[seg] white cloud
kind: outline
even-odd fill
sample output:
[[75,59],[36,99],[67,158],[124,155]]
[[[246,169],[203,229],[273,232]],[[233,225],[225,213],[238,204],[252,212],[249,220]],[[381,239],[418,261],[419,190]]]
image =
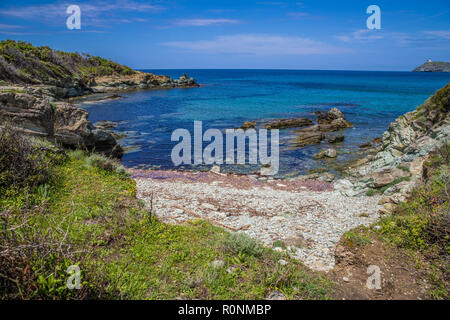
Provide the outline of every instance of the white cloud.
[[239,20],[229,19],[182,19],[184,20],[179,20],[175,22],[176,25],[181,26],[206,26],[215,25],[232,24],[236,24],[241,22]]
[[297,19],[304,19],[313,17],[308,13],[304,12],[288,12],[287,15],[292,18]]
[[0,34],[9,35],[22,35],[26,34],[26,33],[19,31],[25,27],[18,25],[0,24]]
[[351,33],[352,34],[345,35],[341,35],[335,36],[335,38],[344,42],[349,43],[353,42],[370,41],[383,39],[385,37],[382,35],[378,33],[380,32],[373,30],[366,29],[362,29]]
[[450,39],[450,30],[418,31],[414,33],[394,32],[375,31],[375,30],[362,29],[345,35],[338,35],[334,37],[341,41],[349,44],[360,43],[364,43],[384,39],[390,41],[393,45],[397,45],[403,47],[419,47],[423,48],[425,47],[448,46],[450,43],[448,40]]
[[423,34],[440,38],[449,39],[450,39],[450,30],[437,30],[435,31],[423,31]]
[[[117,0],[113,1],[99,0],[95,0],[93,1],[78,2],[77,4],[81,7],[82,17],[87,18],[89,24],[99,23],[102,24],[108,24],[108,20],[115,16],[120,16],[123,11],[134,12],[162,11],[165,8],[147,3],[143,3],[131,0]],[[55,23],[55,19],[59,23],[58,19],[67,17],[66,8],[72,3],[64,1],[52,4],[36,5],[4,8],[0,9],[0,15],[24,19],[43,21],[50,23],[50,24]],[[118,19],[114,21],[119,24],[122,19]],[[127,23],[127,19],[123,19],[123,23]]]
[[0,24],[0,29],[20,29],[24,27],[22,26],[16,25]]
[[239,34],[237,35],[220,36],[212,40],[188,41],[178,41],[162,43],[163,45],[195,52],[212,53],[228,53],[237,54],[260,55],[297,55],[320,54],[326,54],[347,53],[351,51],[349,49],[337,47],[309,39],[293,36],[285,36],[266,34]]

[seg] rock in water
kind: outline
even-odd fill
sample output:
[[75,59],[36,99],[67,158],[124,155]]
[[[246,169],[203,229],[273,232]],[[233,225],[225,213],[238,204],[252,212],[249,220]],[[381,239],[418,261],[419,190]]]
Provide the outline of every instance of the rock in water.
[[341,134],[337,134],[339,135],[332,136],[328,138],[328,143],[332,144],[337,143],[343,142],[345,139],[345,137]]
[[313,131],[311,132],[305,132],[296,137],[294,141],[294,146],[297,147],[303,147],[307,145],[316,144],[320,143],[321,141],[325,139],[325,134],[321,132],[317,131]]
[[322,151],[316,154],[313,158],[317,160],[319,159],[328,158],[336,158],[337,156],[337,151],[334,149],[330,148]]
[[341,129],[348,128],[354,126],[349,122],[348,122],[344,115],[339,109],[334,107],[328,111],[325,116],[322,112],[316,113],[318,116],[318,123],[324,126],[320,126],[321,131],[337,131]]
[[311,125],[314,123],[309,119],[305,118],[295,118],[293,119],[283,119],[272,122],[265,125],[266,130],[267,129],[276,129],[295,128],[299,128]]
[[247,129],[251,129],[255,128],[256,124],[256,121],[248,122],[250,121],[245,121],[242,125],[240,129],[247,130]]

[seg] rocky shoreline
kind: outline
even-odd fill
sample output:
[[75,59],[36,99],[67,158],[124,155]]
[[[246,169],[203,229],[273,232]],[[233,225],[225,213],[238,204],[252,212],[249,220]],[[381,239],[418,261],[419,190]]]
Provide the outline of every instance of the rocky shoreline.
[[36,85],[16,84],[0,86],[0,122],[9,123],[24,133],[33,136],[45,138],[58,143],[67,148],[80,148],[102,153],[113,158],[121,158],[124,151],[117,141],[119,137],[110,130],[94,126],[88,119],[88,112],[75,106],[70,99],[78,98],[77,103],[91,99],[95,101],[120,98],[118,93],[136,90],[149,90],[179,88],[191,88],[200,86],[193,79],[186,75],[175,80],[167,76],[159,76],[148,73],[138,72],[132,75],[119,75],[95,78],[90,82],[90,86],[81,87],[77,85],[63,87],[42,84]]
[[[435,150],[450,140],[450,83],[431,97],[418,109],[400,117],[392,123],[382,137],[361,146],[366,156],[351,164],[344,164],[346,178],[337,180],[328,171],[294,178],[277,179],[255,175],[245,176],[220,172],[220,168],[215,167],[209,172],[187,172],[151,170],[131,170],[138,187],[138,197],[142,199],[158,218],[168,223],[183,224],[190,220],[202,219],[235,232],[244,232],[264,244],[285,252],[298,259],[314,270],[329,271],[334,267],[336,246],[344,233],[361,225],[368,226],[376,222],[380,216],[394,212],[397,206],[407,198],[414,187],[426,174],[427,161]],[[313,126],[313,130],[305,131],[323,135],[338,126],[329,126],[337,119],[346,126],[350,126],[337,111],[332,110],[329,117],[319,114],[319,124]],[[247,122],[242,126],[255,127],[256,123]],[[291,126],[292,122],[283,120],[279,122]],[[325,156],[329,156],[330,150],[324,150]],[[332,114],[340,116],[333,118]],[[306,132],[299,130],[302,135]]]

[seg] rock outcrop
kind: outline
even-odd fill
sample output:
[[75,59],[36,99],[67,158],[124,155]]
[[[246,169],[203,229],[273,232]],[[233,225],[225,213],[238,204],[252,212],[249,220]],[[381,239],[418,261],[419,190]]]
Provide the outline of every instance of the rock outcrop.
[[[353,125],[346,119],[344,115],[340,110],[336,108],[332,108],[325,114],[321,112],[314,113],[318,116],[317,124],[304,128],[294,131],[300,134],[294,139],[293,143],[295,147],[303,147],[307,145],[315,144],[319,143],[326,138],[325,133],[334,132],[353,127]],[[330,143],[335,143],[343,141],[345,139],[343,135],[338,134],[334,136],[330,137]]]
[[8,92],[6,93],[0,93],[0,120],[1,124],[9,123],[28,135],[41,137],[59,143],[64,146],[70,148],[83,148],[105,154],[112,157],[120,158],[123,154],[123,150],[112,135],[108,132],[104,130],[96,128],[88,119],[88,112],[85,110],[64,102],[50,102],[47,96],[34,96],[27,93]]
[[194,79],[185,74],[178,79],[133,70],[128,67],[100,57],[96,57],[86,54],[71,53],[53,50],[48,47],[35,47],[27,42],[7,40],[0,42],[0,111],[1,125],[8,121],[26,134],[43,137],[61,144],[66,147],[73,148],[83,148],[106,154],[113,157],[120,158],[123,154],[123,150],[115,139],[120,137],[116,135],[109,129],[97,128],[88,119],[88,112],[65,102],[70,98],[90,95],[94,93],[104,98],[113,99],[121,97],[112,93],[127,90],[199,87]]
[[421,106],[414,111],[401,116],[392,123],[383,135],[381,148],[367,161],[362,161],[360,165],[348,171],[350,175],[348,179],[338,181],[334,187],[345,195],[361,195],[371,192],[383,193],[384,197],[381,202],[384,206],[382,213],[392,212],[399,203],[409,195],[413,187],[422,177],[424,173],[424,165],[432,152],[450,141],[450,84],[447,84],[444,88],[440,89]]
[[185,74],[178,79],[173,79],[167,76],[154,75],[154,74],[136,71],[133,75],[119,75],[98,77],[92,80],[92,85],[88,88],[94,93],[115,92],[123,90],[152,89],[179,88],[200,87],[193,78],[191,78]]

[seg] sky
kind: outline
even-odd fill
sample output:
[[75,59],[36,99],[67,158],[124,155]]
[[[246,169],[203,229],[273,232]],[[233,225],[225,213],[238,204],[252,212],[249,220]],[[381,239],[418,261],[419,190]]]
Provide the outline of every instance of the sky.
[[[366,0],[260,1],[236,0],[216,1],[192,0],[140,1],[136,0],[44,1],[0,0],[0,40],[10,39],[26,41],[38,46],[46,45],[55,49],[98,55],[138,69],[288,69],[410,71],[430,58],[435,61],[450,61],[450,0],[407,1],[403,0]],[[68,5],[78,5],[81,10],[81,30],[69,30],[65,24],[69,16],[66,12]],[[366,12],[369,5],[378,5],[381,13],[381,29],[368,29],[366,22],[370,15]]]

